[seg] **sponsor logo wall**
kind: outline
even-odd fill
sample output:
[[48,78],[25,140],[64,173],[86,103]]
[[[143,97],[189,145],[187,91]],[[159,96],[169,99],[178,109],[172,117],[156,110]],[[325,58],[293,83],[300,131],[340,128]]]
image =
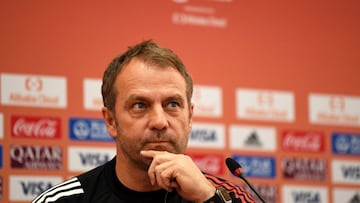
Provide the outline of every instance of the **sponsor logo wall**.
[[[150,14],[142,26],[134,25],[132,32],[114,31],[110,36],[90,26],[64,27],[63,12],[54,2],[47,4],[54,10],[43,11],[32,5],[8,5],[4,8],[31,10],[43,17],[38,19],[36,14],[29,16],[20,12],[16,18],[9,13],[4,11],[14,25],[26,24],[46,33],[33,36],[27,30],[8,28],[13,36],[21,36],[25,43],[9,36],[6,52],[7,60],[0,60],[0,202],[19,203],[28,202],[48,188],[75,175],[100,165],[112,159],[116,153],[114,141],[108,134],[101,113],[102,103],[101,90],[102,74],[111,58],[123,51],[129,45],[142,39],[153,38],[171,48],[181,56],[193,76],[195,84],[192,101],[195,105],[192,129],[190,134],[187,153],[203,171],[228,179],[250,191],[243,181],[230,174],[225,164],[225,159],[230,156],[242,165],[245,174],[268,203],[360,203],[360,91],[358,79],[360,72],[357,68],[349,70],[347,66],[359,67],[359,61],[349,59],[357,52],[349,50],[356,45],[342,45],[341,57],[327,45],[328,41],[318,40],[311,42],[312,38],[323,39],[323,35],[318,34],[332,29],[338,33],[327,37],[334,40],[341,39],[359,40],[358,35],[350,36],[343,33],[360,33],[343,25],[354,19],[360,21],[358,14],[347,11],[346,15],[327,20],[317,18],[319,11],[325,16],[331,16],[335,13],[320,6],[302,2],[299,8],[292,2],[292,12],[277,11],[273,13],[234,1],[187,1],[173,0],[159,6],[159,12]],[[290,13],[297,14],[295,30],[309,26],[318,31],[306,33],[306,41],[291,40],[281,33],[289,33],[288,29],[259,17],[259,12],[274,20],[295,19]],[[80,5],[72,5],[74,11],[81,10],[82,19],[93,19],[89,24],[103,21],[112,24],[120,23],[116,19],[132,19],[145,20],[125,12],[120,12],[116,17],[108,18],[104,15],[93,17],[94,12],[81,9]],[[58,29],[71,30],[73,34],[56,37],[60,33],[50,33],[52,29],[43,29],[56,25],[63,26]],[[297,54],[304,44],[312,42],[317,52]],[[111,7],[131,10],[137,4],[130,2],[122,4],[116,3]],[[335,58],[339,61],[329,64],[311,56],[322,58]],[[318,24],[325,26],[329,22],[342,22],[340,26],[318,28]],[[276,44],[265,40],[268,36],[259,39],[260,33],[268,33]],[[151,24],[157,30],[144,33],[143,26]],[[302,18],[303,13],[318,23],[309,25],[310,21]],[[287,54],[292,52],[296,55],[305,55],[302,61]],[[145,8],[158,4],[151,1],[143,1]],[[304,35],[296,33],[290,34],[294,39],[303,39]],[[119,39],[125,40],[107,44],[105,39]],[[104,41],[104,47],[91,47],[99,41]],[[303,12],[302,8],[314,7],[314,12]],[[51,25],[40,19],[48,15]],[[287,41],[293,46],[282,52]],[[23,54],[18,47],[31,50]],[[273,25],[274,29],[265,26],[264,21]],[[97,9],[97,5],[89,3],[89,8]],[[170,35],[179,36],[179,41],[172,39]],[[355,8],[360,5],[339,4]],[[75,40],[77,31],[81,34],[80,38]],[[336,74],[332,75],[331,68],[336,69]],[[270,54],[274,52],[279,53],[280,57]],[[258,35],[246,34],[247,30]],[[73,45],[65,48],[62,43]],[[279,18],[275,13],[287,16]],[[74,24],[83,23],[75,19]],[[273,11],[282,5],[275,5]]]

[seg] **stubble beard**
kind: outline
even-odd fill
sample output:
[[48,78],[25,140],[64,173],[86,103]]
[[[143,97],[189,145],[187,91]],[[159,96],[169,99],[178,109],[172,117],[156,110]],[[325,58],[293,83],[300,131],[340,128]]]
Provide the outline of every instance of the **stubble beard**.
[[[171,153],[178,154],[184,153],[186,147],[186,143],[180,143],[176,140],[172,139],[173,136],[166,133],[159,132],[155,132],[149,135],[145,135],[142,139],[137,142],[123,139],[127,137],[122,135],[124,134],[118,124],[117,126],[117,144],[123,154],[121,155],[137,168],[142,170],[147,171],[152,161],[153,160],[149,158],[145,158],[140,155],[140,150],[149,150],[166,151]],[[156,146],[152,148],[147,147],[147,143],[152,140],[156,140],[160,137],[163,139],[168,140],[170,147],[166,147]]]

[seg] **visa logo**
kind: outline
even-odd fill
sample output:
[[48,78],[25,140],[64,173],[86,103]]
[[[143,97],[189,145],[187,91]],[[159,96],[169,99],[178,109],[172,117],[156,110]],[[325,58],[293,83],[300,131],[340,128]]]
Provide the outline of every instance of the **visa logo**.
[[192,128],[192,130],[189,136],[189,140],[188,145],[189,147],[204,148],[214,148],[223,149],[225,146],[225,127],[223,124],[211,123],[193,123]]
[[202,129],[197,129],[192,131],[190,136],[191,140],[204,141],[202,142],[216,141],[217,139],[216,132],[214,131]]
[[36,176],[32,175],[30,176],[10,175],[9,178],[9,198],[11,201],[24,201],[28,202],[30,201],[47,189],[54,186],[59,183],[62,182],[62,178],[58,176]]
[[89,153],[79,153],[79,155],[82,165],[87,166],[96,166],[101,165],[109,161],[110,160],[110,156],[108,154],[104,154],[96,153],[95,154]]
[[30,181],[26,182],[25,181],[21,181],[20,183],[23,193],[23,194],[32,196],[36,196],[40,194],[44,191],[54,186],[53,185],[51,182],[34,182]]
[[294,192],[292,193],[293,197],[295,203],[321,203],[320,193],[306,192]]
[[349,179],[358,180],[360,179],[360,167],[358,166],[342,166],[341,170],[344,177]]
[[101,165],[110,160],[116,155],[116,149],[112,147],[111,148],[99,147],[78,147],[70,146],[68,149],[68,166],[70,171],[86,171],[92,169],[97,166]]

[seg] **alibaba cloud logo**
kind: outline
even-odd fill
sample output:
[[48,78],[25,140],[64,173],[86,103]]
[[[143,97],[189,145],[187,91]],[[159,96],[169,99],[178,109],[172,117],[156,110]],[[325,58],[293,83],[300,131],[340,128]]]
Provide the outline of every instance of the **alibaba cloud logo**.
[[26,77],[25,83],[25,87],[27,91],[36,91],[38,92],[42,90],[43,88],[43,80],[42,82],[41,78],[37,77],[28,77],[27,79]]
[[187,0],[173,0],[173,2],[181,4],[179,3],[187,3],[189,1]]
[[343,112],[345,108],[346,104],[345,98],[341,96],[331,96],[329,101],[329,105],[330,109],[334,112],[334,111],[338,111]]

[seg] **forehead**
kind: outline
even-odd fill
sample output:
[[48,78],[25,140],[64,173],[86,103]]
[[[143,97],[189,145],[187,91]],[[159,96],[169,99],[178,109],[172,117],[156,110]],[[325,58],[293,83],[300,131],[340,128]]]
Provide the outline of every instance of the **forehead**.
[[168,66],[158,66],[141,61],[141,60],[134,59],[124,66],[122,71],[119,74],[116,80],[116,87],[118,94],[122,94],[122,96],[126,96],[123,94],[132,93],[144,93],[156,94],[161,92],[166,93],[174,92],[172,93],[185,96],[186,92],[186,83],[184,78],[175,68]]

